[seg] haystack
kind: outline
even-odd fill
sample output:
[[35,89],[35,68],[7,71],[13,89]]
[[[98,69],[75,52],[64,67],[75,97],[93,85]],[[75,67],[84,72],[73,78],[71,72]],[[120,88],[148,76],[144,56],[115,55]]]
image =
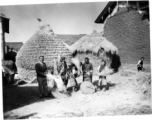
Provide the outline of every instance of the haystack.
[[69,61],[71,57],[71,53],[69,51],[60,39],[54,33],[49,24],[44,24],[40,26],[38,31],[24,44],[18,52],[16,59],[16,63],[20,79],[27,80],[32,80],[34,79],[36,74],[35,69],[35,64],[38,62],[39,56],[44,56],[45,60],[46,63],[49,69],[52,69],[53,65],[54,61],[53,63],[54,58],[57,58],[58,54],[62,54],[60,55],[66,57],[67,62]]
[[104,59],[109,61],[109,67],[111,67],[115,72],[119,70],[118,69],[121,63],[120,62],[120,58],[118,54],[118,50],[116,46],[111,43],[105,38],[104,38],[102,33],[94,33],[87,35],[81,38],[75,43],[71,46],[71,50],[74,57],[77,56],[83,62],[85,57],[89,57],[90,61],[93,63],[94,69],[95,71],[98,65],[99,67],[101,59]]

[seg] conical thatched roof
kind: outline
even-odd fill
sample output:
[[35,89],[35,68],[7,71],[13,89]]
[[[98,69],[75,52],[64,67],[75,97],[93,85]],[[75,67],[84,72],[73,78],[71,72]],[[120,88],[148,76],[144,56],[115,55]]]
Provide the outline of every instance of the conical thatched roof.
[[102,33],[91,33],[93,34],[86,35],[81,38],[70,47],[70,50],[75,58],[75,56],[79,57],[80,60],[84,59],[84,57],[89,57],[94,64],[95,68],[96,67],[99,65],[101,60],[99,59],[104,59],[109,61],[109,67],[113,69],[116,73],[117,72],[119,67],[120,67],[121,63],[120,62],[120,58],[118,54],[118,50],[117,47],[110,42],[104,37]]
[[98,55],[101,50],[105,51],[106,52],[111,52],[113,54],[118,54],[118,50],[116,46],[115,46],[103,37],[101,33],[91,33],[93,34],[86,35],[81,38],[71,46],[71,50],[73,54],[80,53],[85,53],[90,52],[95,54]]
[[[53,59],[59,55],[57,54],[61,54],[61,56],[65,56],[68,62],[69,58],[70,60],[71,54],[69,51],[60,39],[56,36],[51,28],[48,24],[44,24],[46,25],[41,25],[38,31],[22,46],[18,53],[16,58],[16,62],[18,70],[19,76],[23,79],[28,79],[30,78],[23,74],[27,73],[28,72],[24,72],[28,70],[34,70],[35,68],[35,64],[38,62],[39,56],[44,56],[45,60],[46,63],[48,67],[53,67]],[[24,70],[25,68],[25,71]]]

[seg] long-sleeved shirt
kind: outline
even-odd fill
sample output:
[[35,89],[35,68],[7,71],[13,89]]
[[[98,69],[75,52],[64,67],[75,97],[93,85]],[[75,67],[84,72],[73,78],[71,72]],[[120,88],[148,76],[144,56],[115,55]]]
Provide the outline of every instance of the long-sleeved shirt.
[[45,63],[44,62],[42,63],[38,63],[35,65],[35,69],[37,74],[37,77],[46,77],[45,72],[47,71],[47,67]]
[[89,64],[84,63],[82,66],[82,71],[84,72],[88,72],[92,71],[93,73],[93,67],[92,63],[87,63]]

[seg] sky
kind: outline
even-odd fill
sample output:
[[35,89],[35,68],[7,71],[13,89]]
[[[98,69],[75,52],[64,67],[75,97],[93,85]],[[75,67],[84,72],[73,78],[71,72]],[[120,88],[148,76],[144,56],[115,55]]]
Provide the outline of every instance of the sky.
[[105,6],[106,6],[107,2],[88,2],[86,3],[66,3],[48,4],[44,4],[26,5],[22,5],[0,6],[0,14],[2,13],[7,16],[10,20],[10,32],[9,34],[5,33],[5,41],[8,42],[22,42],[24,43],[32,37],[38,29],[39,23],[37,19],[38,18],[40,18],[44,24],[45,23],[50,24],[55,34],[88,34],[92,33],[93,29],[99,32],[103,31],[103,25],[94,23],[94,22]]

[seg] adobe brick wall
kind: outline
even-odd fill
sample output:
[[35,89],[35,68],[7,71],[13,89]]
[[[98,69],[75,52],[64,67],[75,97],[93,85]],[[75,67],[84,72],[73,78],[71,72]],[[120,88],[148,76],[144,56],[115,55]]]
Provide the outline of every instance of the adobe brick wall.
[[137,63],[141,56],[145,57],[145,63],[150,63],[150,26],[148,20],[142,20],[142,16],[144,16],[140,14],[135,10],[131,10],[128,12],[126,8],[120,8],[118,12],[117,12],[110,18],[108,18],[104,26],[104,35],[107,39],[108,40],[118,47],[121,60],[122,63]]

